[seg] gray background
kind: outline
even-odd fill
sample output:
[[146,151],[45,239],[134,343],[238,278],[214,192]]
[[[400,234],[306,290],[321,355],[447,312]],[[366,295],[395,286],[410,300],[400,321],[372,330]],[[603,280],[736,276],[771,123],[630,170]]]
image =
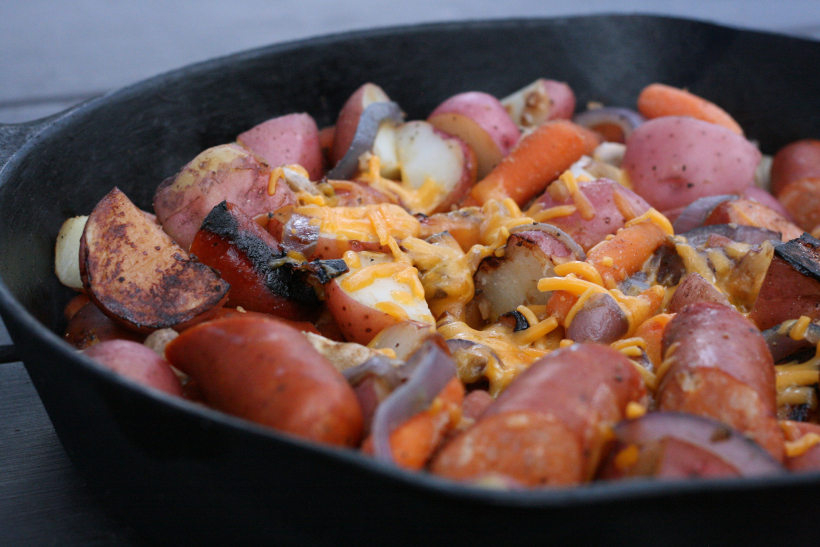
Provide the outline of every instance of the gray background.
[[0,122],[19,122],[57,112],[76,102],[183,65],[255,47],[317,35],[379,26],[451,20],[604,13],[649,13],[688,17],[735,26],[820,38],[820,4],[815,0],[766,1],[692,0],[674,3],[640,0],[560,0],[412,0],[400,3],[389,0],[291,0],[287,1],[241,0],[230,2],[214,0],[154,0],[136,1],[88,0],[0,0]]

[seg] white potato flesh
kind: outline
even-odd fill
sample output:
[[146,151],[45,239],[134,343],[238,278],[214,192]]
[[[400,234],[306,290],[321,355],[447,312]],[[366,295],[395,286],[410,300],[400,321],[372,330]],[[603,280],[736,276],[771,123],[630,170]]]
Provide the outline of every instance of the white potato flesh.
[[464,154],[458,141],[446,138],[429,123],[421,121],[414,121],[403,124],[397,131],[396,138],[401,166],[401,181],[415,189],[421,188],[427,180],[432,179],[446,194],[454,190],[463,177],[464,169]]
[[82,289],[82,281],[80,276],[79,255],[80,241],[88,216],[78,216],[65,220],[58,234],[55,250],[55,272],[61,283],[76,290]]
[[379,158],[381,176],[390,179],[396,179],[400,178],[400,164],[396,134],[396,125],[388,121],[381,124],[375,137],[372,149],[372,153]]

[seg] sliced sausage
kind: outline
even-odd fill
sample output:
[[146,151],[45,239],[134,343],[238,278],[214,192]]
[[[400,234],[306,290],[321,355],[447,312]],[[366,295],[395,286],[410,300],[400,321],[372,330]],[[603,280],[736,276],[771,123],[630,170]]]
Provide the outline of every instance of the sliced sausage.
[[755,326],[734,308],[709,302],[696,302],[685,307],[670,321],[664,332],[662,346],[665,358],[657,393],[659,410],[687,412],[716,419],[744,433],[765,448],[779,461],[783,460],[783,435],[777,423],[776,408],[775,368],[764,338]]
[[475,425],[458,436],[441,450],[431,465],[432,472],[455,480],[472,481],[493,478],[529,486],[545,486],[578,484],[591,478],[600,459],[606,440],[605,427],[622,419],[628,402],[644,400],[645,389],[638,372],[626,357],[608,346],[592,344],[576,344],[556,351],[535,362],[513,382],[483,414]]

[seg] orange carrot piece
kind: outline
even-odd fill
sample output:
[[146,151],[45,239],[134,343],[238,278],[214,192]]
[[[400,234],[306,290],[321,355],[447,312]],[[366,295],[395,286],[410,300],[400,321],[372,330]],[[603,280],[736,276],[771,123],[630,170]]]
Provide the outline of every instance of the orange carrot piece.
[[674,314],[663,313],[654,316],[641,323],[635,331],[634,336],[642,338],[646,343],[646,352],[656,371],[663,359],[661,344],[663,333],[667,323],[674,317]]
[[591,249],[587,256],[587,261],[593,265],[601,274],[605,287],[610,289],[615,287],[617,283],[625,279],[639,270],[643,264],[666,240],[666,233],[659,225],[649,221],[644,221],[627,227],[619,231],[612,239],[603,241]]
[[546,122],[521,139],[507,156],[483,179],[473,187],[467,203],[483,204],[491,199],[501,200],[510,197],[521,207],[532,198],[544,191],[548,184],[557,178],[583,155],[590,154],[600,142],[599,134],[567,120],[562,119]]
[[727,128],[738,134],[743,135],[743,131],[739,124],[724,110],[715,104],[685,90],[658,83],[653,83],[644,88],[639,95],[637,104],[639,112],[645,117],[649,119],[665,116],[689,116],[701,120],[717,124]]
[[[428,409],[410,418],[393,431],[390,437],[390,444],[394,460],[398,466],[412,470],[418,470],[423,468],[457,420],[453,417],[459,415],[465,392],[464,387],[458,378],[454,378],[442,390]],[[361,448],[363,453],[372,454],[372,436],[368,436]]]
[[570,310],[574,306],[578,299],[578,297],[566,291],[558,290],[553,292],[548,301],[546,307],[546,312],[548,316],[555,317],[560,325],[565,326],[565,322]]

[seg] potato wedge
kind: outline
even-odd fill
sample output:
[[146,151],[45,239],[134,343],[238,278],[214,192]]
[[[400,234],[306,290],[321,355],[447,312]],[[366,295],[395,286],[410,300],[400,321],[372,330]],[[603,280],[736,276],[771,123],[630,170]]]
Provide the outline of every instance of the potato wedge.
[[286,183],[279,181],[274,185],[273,194],[269,193],[271,170],[269,165],[240,146],[228,144],[208,149],[199,154],[176,175],[160,184],[154,196],[154,209],[163,228],[182,248],[188,250],[193,239],[203,220],[218,203],[226,200],[239,205],[250,217],[276,210],[281,207],[295,203],[293,192]]
[[229,285],[211,268],[193,259],[182,249],[157,225],[151,222],[118,188],[114,188],[95,207],[88,219],[80,243],[80,270],[83,286],[94,303],[107,315],[119,323],[134,331],[146,333],[156,329],[169,327],[182,328],[208,318],[227,301]]

